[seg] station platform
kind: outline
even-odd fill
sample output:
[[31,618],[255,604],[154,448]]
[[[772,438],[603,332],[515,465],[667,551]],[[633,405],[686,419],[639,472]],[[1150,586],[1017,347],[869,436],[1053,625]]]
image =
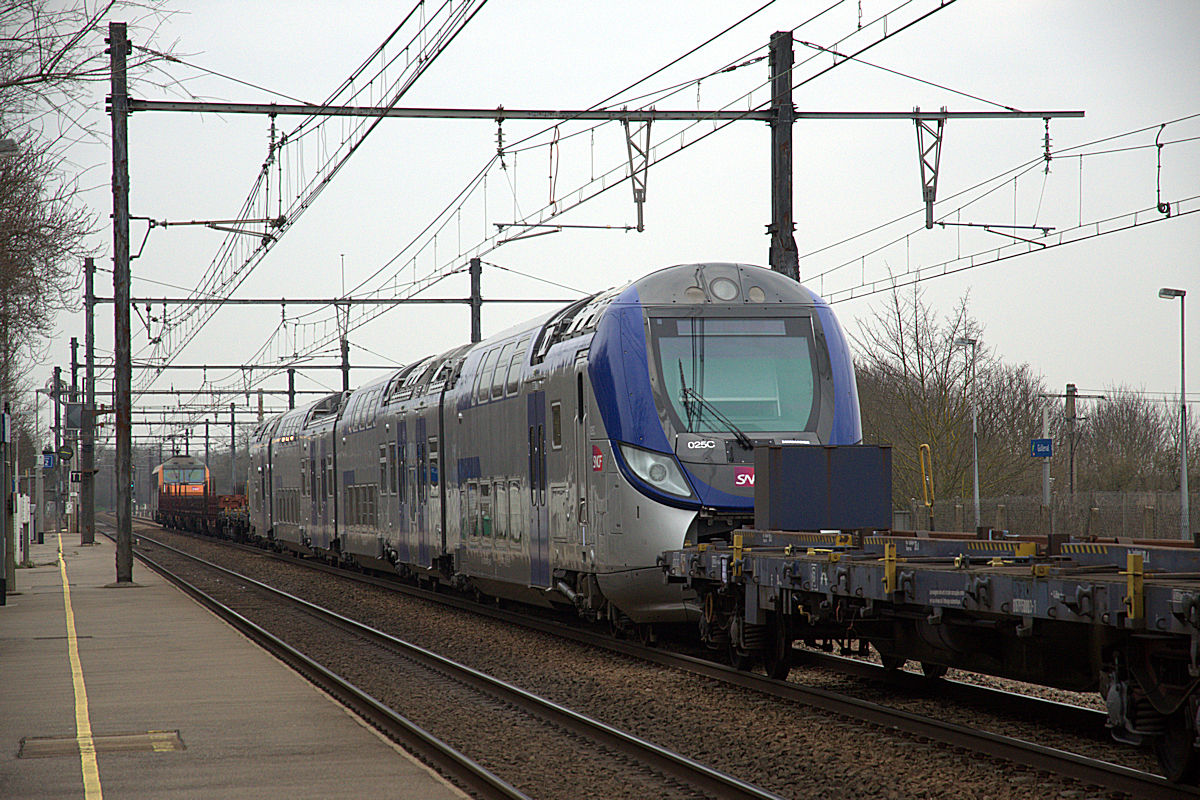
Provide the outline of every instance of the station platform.
[[9,800],[75,798],[267,798],[466,798],[462,793],[301,677],[135,560],[133,587],[109,588],[115,579],[114,543],[98,535],[96,545],[80,547],[78,534],[61,534],[63,562],[59,562],[59,535],[50,533],[45,544],[30,547],[34,568],[17,570],[16,591],[0,609],[0,796]]

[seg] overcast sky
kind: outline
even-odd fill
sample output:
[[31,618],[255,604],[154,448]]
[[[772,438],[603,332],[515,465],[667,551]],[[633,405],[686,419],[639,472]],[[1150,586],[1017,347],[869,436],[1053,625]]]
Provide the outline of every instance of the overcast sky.
[[[935,217],[950,222],[1049,226],[1071,238],[1136,220],[1150,224],[921,281],[925,301],[947,314],[964,294],[982,329],[982,343],[1006,362],[1029,364],[1055,392],[1071,381],[1085,391],[1119,385],[1167,395],[1179,393],[1180,302],[1158,299],[1160,286],[1188,289],[1189,395],[1200,391],[1200,215],[1174,215],[1199,205],[1200,140],[1153,148],[1161,124],[1160,142],[1200,138],[1200,112],[1200,6],[1193,2],[990,2],[959,0],[863,54],[798,87],[793,102],[804,111],[996,110],[1084,110],[1086,118],[1052,120],[1050,172],[1029,165],[1044,154],[1042,120],[953,120],[946,124]],[[559,207],[627,158],[622,126],[563,123],[553,152],[546,133],[496,164],[458,211],[455,198],[496,155],[497,126],[493,121],[385,120],[236,292],[241,297],[331,297],[378,274],[402,285],[413,277],[456,268],[501,223],[534,216],[553,200]],[[617,285],[663,266],[694,261],[768,262],[769,129],[761,122],[738,122],[708,136],[714,124],[654,123],[643,232],[571,229],[489,249],[483,280],[484,297],[571,297]],[[679,3],[613,2],[570,3],[490,0],[404,96],[399,106],[581,109],[604,100],[719,33],[763,3],[734,1]],[[986,263],[1011,239],[969,228],[924,228],[915,129],[910,121],[799,121],[795,127],[794,200],[802,281],[829,298],[850,334],[888,302],[887,294],[862,295],[860,285],[969,257]],[[323,100],[400,23],[406,5],[380,2],[206,2],[180,3],[153,40],[198,66],[305,101]],[[144,113],[130,120],[131,214],[169,221],[237,218],[267,152],[269,121],[260,116]],[[328,309],[241,306],[220,310],[175,362],[230,364],[250,360],[286,316],[285,335],[258,359],[272,362],[321,338],[291,323],[327,319]],[[352,331],[352,364],[405,363],[466,341],[469,330],[465,306],[405,306]],[[619,99],[636,107],[636,97],[762,56],[772,31],[795,28],[833,2],[780,1]],[[198,283],[225,240],[219,231],[184,227],[152,230],[133,269],[134,297],[178,296]],[[764,59],[712,77],[654,102],[659,109],[746,108],[766,100]],[[798,80],[829,67],[831,56],[803,62],[813,52],[800,41],[829,47],[859,26],[859,2],[848,2],[795,31]],[[627,180],[556,218],[565,225],[633,225],[637,216]],[[253,102],[290,100],[172,63],[164,71],[200,99]],[[90,203],[102,220],[111,212],[108,152],[94,146],[77,150]],[[542,305],[484,306],[484,336],[545,311]],[[82,315],[63,314],[51,356],[67,367],[70,336],[84,337]],[[502,126],[507,147],[550,126],[510,120]],[[458,273],[425,292],[426,296],[465,297],[467,277]],[[110,305],[97,318],[97,349],[106,359],[113,343]],[[338,121],[308,139],[333,150],[351,123]],[[199,373],[172,372],[156,379],[155,389],[197,385]],[[340,388],[340,375],[325,370],[300,380],[299,388]],[[181,99],[184,91],[141,84],[131,93],[147,99]],[[889,31],[936,4],[919,0],[889,17]],[[134,316],[133,352],[148,357],[146,325]],[[863,25],[897,4],[862,1]],[[421,234],[444,208],[453,208],[435,241]],[[295,146],[285,166],[290,176],[303,174]],[[1153,210],[1160,195],[1173,206],[1171,220]],[[112,235],[95,242],[107,267]],[[130,235],[136,252],[146,228],[135,221]],[[215,369],[207,377],[228,386],[234,375]],[[353,386],[382,373],[354,370]],[[311,174],[319,155],[309,148],[303,165]],[[110,295],[109,274],[99,273],[99,293]],[[280,118],[279,130],[294,129],[297,118]]]

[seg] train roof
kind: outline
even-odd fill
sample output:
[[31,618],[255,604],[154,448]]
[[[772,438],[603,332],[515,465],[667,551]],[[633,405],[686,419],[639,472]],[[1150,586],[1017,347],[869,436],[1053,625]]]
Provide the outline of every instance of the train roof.
[[187,455],[177,454],[166,459],[154,468],[154,471],[160,470],[166,467],[182,468],[193,467],[206,467],[204,460],[192,455]]

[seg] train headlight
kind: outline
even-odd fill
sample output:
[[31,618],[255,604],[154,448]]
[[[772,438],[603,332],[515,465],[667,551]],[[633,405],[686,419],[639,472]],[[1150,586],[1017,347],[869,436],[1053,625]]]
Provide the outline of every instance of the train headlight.
[[632,472],[639,478],[651,486],[663,492],[683,497],[690,497],[692,492],[679,466],[671,455],[654,452],[623,443],[619,445],[622,456]]

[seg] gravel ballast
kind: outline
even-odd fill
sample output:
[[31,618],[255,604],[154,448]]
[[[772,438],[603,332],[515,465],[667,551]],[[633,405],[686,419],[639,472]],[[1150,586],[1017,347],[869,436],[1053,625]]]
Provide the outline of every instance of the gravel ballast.
[[[457,610],[212,542],[156,529],[146,534],[504,680],[789,798],[824,798],[834,795],[887,798],[989,798],[1118,797],[1123,795],[951,748],[775,699]],[[795,669],[790,679],[962,724],[1155,772],[1151,754],[1030,723],[959,707],[935,697],[893,697],[879,683],[816,669]],[[627,785],[615,794],[598,767],[572,771],[563,765],[577,757],[570,748],[556,756],[536,748],[516,746],[504,759],[514,771],[505,779],[538,787],[536,797],[649,797],[646,786]],[[308,654],[388,702],[410,695],[438,695],[429,685],[405,685],[366,648],[323,648],[315,642]],[[481,730],[467,714],[465,741],[512,737],[502,722]],[[431,714],[452,715],[452,704],[439,703]],[[594,751],[591,741],[571,745]]]

